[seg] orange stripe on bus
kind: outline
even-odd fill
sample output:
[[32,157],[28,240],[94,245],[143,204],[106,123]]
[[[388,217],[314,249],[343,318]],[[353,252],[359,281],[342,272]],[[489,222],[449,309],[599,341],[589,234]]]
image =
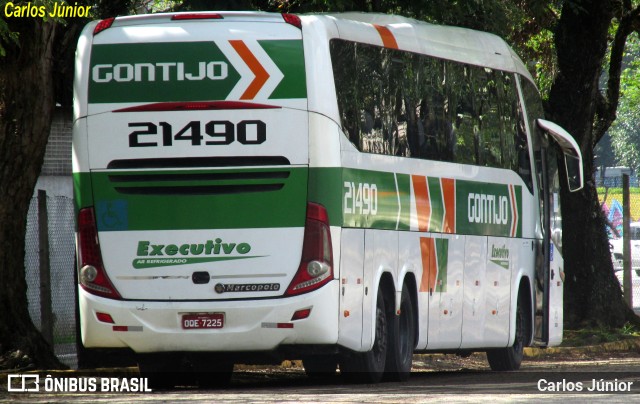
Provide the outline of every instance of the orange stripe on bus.
[[229,42],[234,49],[254,74],[255,78],[245,90],[240,99],[244,100],[253,99],[268,80],[270,76],[254,55],[242,40],[230,40]]
[[428,231],[431,209],[429,197],[429,193],[425,176],[417,176],[413,175],[412,178],[413,187],[415,196],[416,210],[418,218],[418,227],[419,231]]
[[396,40],[393,34],[387,27],[373,24],[374,28],[378,31],[383,43],[383,46],[389,48],[397,49],[399,48]]
[[437,277],[437,260],[435,246],[435,240],[432,238],[424,237],[420,237],[420,245],[423,271],[420,286],[420,292],[430,292],[434,290]]
[[509,185],[508,187],[510,195],[512,212],[512,219],[513,221],[511,231],[511,237],[515,237],[517,233],[518,221],[518,210],[516,200],[515,193],[513,185]]
[[441,178],[441,184],[444,202],[445,214],[442,229],[443,233],[455,233],[455,211],[456,207],[455,194],[455,179]]

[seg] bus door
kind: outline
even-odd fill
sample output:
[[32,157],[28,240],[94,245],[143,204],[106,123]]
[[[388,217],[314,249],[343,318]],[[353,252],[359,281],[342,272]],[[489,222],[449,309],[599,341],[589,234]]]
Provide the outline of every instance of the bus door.
[[560,339],[562,334],[562,312],[563,296],[562,289],[563,267],[558,263],[562,260],[561,253],[561,245],[557,245],[552,239],[556,229],[561,242],[561,230],[552,228],[552,223],[561,223],[559,200],[559,186],[557,163],[557,158],[554,145],[548,141],[547,136],[543,135],[542,146],[536,156],[536,163],[540,188],[540,215],[543,235],[537,259],[536,272],[536,319],[535,336],[536,342],[545,346],[549,344],[552,331],[555,336],[559,328]]
[[535,285],[536,292],[535,305],[535,343],[542,346],[557,345],[562,341],[563,323],[563,303],[564,261],[562,255],[562,221],[560,199],[560,179],[558,161],[559,153],[564,154],[567,178],[570,191],[576,191],[582,188],[582,163],[580,150],[571,136],[560,127],[550,122],[538,119],[537,140],[533,143],[539,147],[535,150],[536,172],[538,179],[542,232],[542,240],[538,248]]

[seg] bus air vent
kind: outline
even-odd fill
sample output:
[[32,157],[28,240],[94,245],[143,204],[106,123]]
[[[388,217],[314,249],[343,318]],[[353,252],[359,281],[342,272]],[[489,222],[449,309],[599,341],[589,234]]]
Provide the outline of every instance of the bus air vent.
[[130,173],[109,174],[109,179],[118,193],[129,195],[220,195],[244,193],[277,191],[283,188],[286,180],[290,175],[289,170],[281,170],[255,171],[248,170],[232,172],[212,172]]
[[219,167],[241,167],[270,166],[290,165],[290,161],[286,157],[280,156],[231,156],[227,157],[194,157],[172,158],[123,159],[110,161],[107,167],[109,169],[145,169],[168,168],[196,168]]

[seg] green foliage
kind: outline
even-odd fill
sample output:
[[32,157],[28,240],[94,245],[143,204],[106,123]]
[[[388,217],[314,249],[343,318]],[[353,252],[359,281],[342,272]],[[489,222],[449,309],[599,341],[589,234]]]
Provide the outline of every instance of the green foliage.
[[[20,46],[20,33],[12,29],[9,22],[10,19],[19,20],[35,18],[41,18],[39,17],[5,17],[5,8],[9,0],[0,0],[0,13],[2,14],[2,18],[0,18],[0,57],[6,57],[6,46]],[[49,11],[53,9],[53,3],[60,4],[60,0],[33,0],[27,3],[30,4],[34,7],[39,7],[44,6],[47,11],[45,12],[43,17],[41,17],[43,21],[50,21],[65,25],[67,23],[64,19],[56,17],[52,18],[48,15]],[[13,4],[24,6],[26,2],[21,2],[14,0]],[[68,2],[68,4],[73,4],[72,2]]]
[[611,142],[618,165],[627,166],[636,170],[640,169],[640,110],[638,106],[640,102],[640,40],[637,33],[633,33],[628,37],[625,55],[625,66],[621,76],[621,96],[616,119],[610,130]]
[[544,98],[548,95],[556,73],[556,63],[555,50],[553,42],[553,34],[551,30],[547,29],[543,29],[538,33],[531,36],[528,41],[524,43],[525,53],[534,58],[527,63],[527,67],[536,80],[537,85]]
[[16,45],[20,44],[19,43],[19,33],[11,31],[5,19],[0,19],[0,57],[6,56],[6,50],[4,46],[9,43]]

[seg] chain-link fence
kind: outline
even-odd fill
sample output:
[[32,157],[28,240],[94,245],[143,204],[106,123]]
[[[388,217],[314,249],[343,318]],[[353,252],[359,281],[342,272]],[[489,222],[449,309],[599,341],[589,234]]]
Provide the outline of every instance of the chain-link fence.
[[631,271],[632,305],[636,312],[640,311],[640,190],[637,177],[631,176],[629,183],[629,233],[625,234],[624,230],[623,183],[622,179],[616,182],[619,186],[611,187],[606,184],[598,188],[598,192],[603,210],[607,219],[607,231],[609,235],[614,270],[622,286],[623,283],[623,248],[625,237],[629,238],[631,249]]
[[38,198],[34,197],[31,201],[27,223],[25,253],[25,266],[28,291],[29,310],[33,323],[42,330],[42,326],[47,320],[41,310],[40,241],[40,229],[48,228],[49,263],[52,315],[50,321],[53,326],[53,341],[55,353],[62,362],[72,367],[76,368],[75,341],[76,336],[75,317],[74,267],[75,253],[74,222],[74,204],[71,198],[60,196],[46,197],[47,214],[48,222],[46,227],[39,223],[38,204]]

